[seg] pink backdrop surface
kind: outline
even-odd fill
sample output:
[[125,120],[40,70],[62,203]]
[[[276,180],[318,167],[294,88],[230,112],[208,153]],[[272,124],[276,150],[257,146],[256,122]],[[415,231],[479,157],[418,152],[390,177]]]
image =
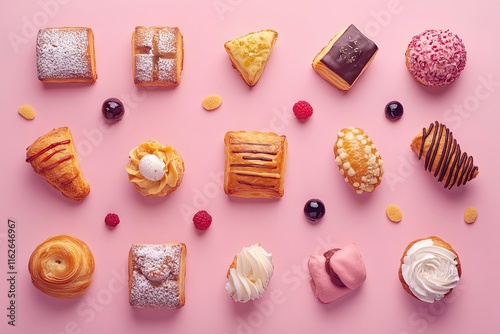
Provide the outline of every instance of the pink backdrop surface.
[[[499,185],[498,106],[500,102],[500,49],[495,41],[500,3],[491,0],[422,2],[398,0],[354,1],[266,1],[262,0],[144,1],[125,4],[121,1],[41,0],[12,2],[3,11],[0,26],[3,44],[0,60],[3,85],[1,135],[3,177],[0,237],[0,332],[5,333],[184,333],[427,333],[493,333],[499,327],[497,245],[500,219],[496,194]],[[270,130],[287,136],[289,144],[284,198],[273,201],[233,199],[223,193],[222,182],[224,163],[223,136],[229,130]],[[187,246],[186,305],[180,310],[134,309],[128,305],[127,258],[131,243],[158,243],[183,241]],[[76,236],[91,246],[96,262],[94,281],[85,295],[73,300],[58,300],[45,295],[32,286],[27,268],[29,255],[44,238],[63,233]],[[87,26],[94,30],[98,78],[94,85],[45,85],[37,80],[35,61],[35,33],[40,27]],[[444,301],[429,305],[414,299],[403,290],[397,276],[399,259],[409,241],[434,234],[449,242],[460,255],[464,275],[455,291]],[[184,36],[185,56],[181,85],[172,89],[141,89],[133,85],[130,42],[133,29],[139,25],[178,26]],[[430,28],[449,28],[463,39],[469,53],[463,76],[446,89],[427,89],[414,82],[404,66],[404,52],[412,36]],[[91,194],[81,203],[72,203],[51,187],[25,163],[25,150],[37,137],[60,125],[71,127],[84,174],[91,186]],[[408,147],[412,139],[421,129],[436,120],[444,122],[479,166],[479,177],[464,187],[446,191],[423,167]],[[379,51],[371,65],[348,94],[343,94],[319,77],[311,68],[312,59],[334,34],[352,22],[378,44]],[[185,159],[186,173],[181,188],[165,199],[143,198],[128,181],[125,169],[130,148],[151,138],[176,148]],[[355,241],[364,257],[368,278],[359,290],[329,305],[320,304],[311,291],[306,263],[308,256]],[[372,138],[384,159],[385,175],[381,186],[372,194],[357,195],[339,176],[332,150],[338,129],[351,125],[363,128]],[[227,268],[240,248],[259,242],[273,254],[275,271],[266,294],[258,301],[237,305],[227,294],[224,287]],[[249,32],[270,28],[280,33],[270,60],[259,83],[250,89],[231,66],[222,44]],[[7,219],[16,221],[16,327],[7,325],[8,299]],[[116,96],[126,104],[126,116],[118,124],[108,125],[100,114],[103,100]],[[309,198],[322,198],[328,211],[318,224],[309,224],[301,210]],[[205,233],[197,232],[191,222],[193,213],[204,208],[213,215],[213,224]],[[295,101],[308,100],[314,108],[314,115],[304,124],[296,120],[291,110]],[[406,109],[402,120],[390,123],[384,116],[384,105],[391,100],[400,100]],[[201,109],[201,98],[213,93],[223,96],[223,105],[211,113]],[[395,202],[403,211],[403,222],[394,225],[385,217],[385,206]],[[28,122],[15,112],[22,103],[35,106],[38,118]],[[476,206],[480,214],[472,226],[463,222],[463,213],[467,206]],[[108,211],[119,214],[122,224],[110,231],[103,222]]]

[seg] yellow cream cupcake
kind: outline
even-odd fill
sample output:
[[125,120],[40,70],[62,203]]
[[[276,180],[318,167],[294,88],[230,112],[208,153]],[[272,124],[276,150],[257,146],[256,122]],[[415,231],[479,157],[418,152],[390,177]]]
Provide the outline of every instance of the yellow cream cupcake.
[[165,146],[154,140],[142,143],[131,150],[129,154],[130,160],[126,167],[130,182],[134,184],[135,188],[144,196],[151,197],[164,197],[176,190],[180,185],[182,181],[184,173],[184,163],[182,158],[175,149],[170,146]]

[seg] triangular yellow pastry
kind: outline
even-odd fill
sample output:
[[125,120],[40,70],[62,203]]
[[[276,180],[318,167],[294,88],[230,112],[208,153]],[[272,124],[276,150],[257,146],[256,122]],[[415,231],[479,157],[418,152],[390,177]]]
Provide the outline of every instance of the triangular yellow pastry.
[[274,45],[278,35],[276,31],[270,30],[262,30],[262,31],[250,33],[242,37],[229,41],[225,43],[225,49],[229,56],[233,66],[240,74],[246,83],[250,86],[256,85],[262,75],[265,68],[266,64],[270,57]]

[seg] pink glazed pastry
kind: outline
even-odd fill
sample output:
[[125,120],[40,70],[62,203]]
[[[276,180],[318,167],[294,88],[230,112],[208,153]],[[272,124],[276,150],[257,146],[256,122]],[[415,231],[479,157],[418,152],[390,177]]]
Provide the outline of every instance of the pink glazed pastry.
[[330,303],[356,289],[366,280],[366,271],[362,257],[355,244],[351,243],[343,248],[334,248],[324,253],[323,256],[312,256],[309,258],[308,265],[311,277],[311,286],[316,297],[323,303]]
[[406,65],[410,73],[414,79],[425,86],[436,87],[440,87],[448,85],[457,79],[465,67],[467,55],[465,47],[461,38],[454,34],[449,30],[438,30],[430,29],[413,37],[406,50]]

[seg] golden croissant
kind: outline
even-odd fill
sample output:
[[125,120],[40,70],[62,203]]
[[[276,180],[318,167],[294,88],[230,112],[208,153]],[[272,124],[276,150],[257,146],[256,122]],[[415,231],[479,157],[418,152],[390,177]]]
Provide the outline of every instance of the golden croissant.
[[60,191],[65,197],[78,202],[83,200],[90,193],[90,186],[83,176],[77,156],[72,135],[68,127],[61,127],[51,131],[35,140],[26,150],[26,162],[30,163],[34,170],[39,174],[45,178],[47,182]]

